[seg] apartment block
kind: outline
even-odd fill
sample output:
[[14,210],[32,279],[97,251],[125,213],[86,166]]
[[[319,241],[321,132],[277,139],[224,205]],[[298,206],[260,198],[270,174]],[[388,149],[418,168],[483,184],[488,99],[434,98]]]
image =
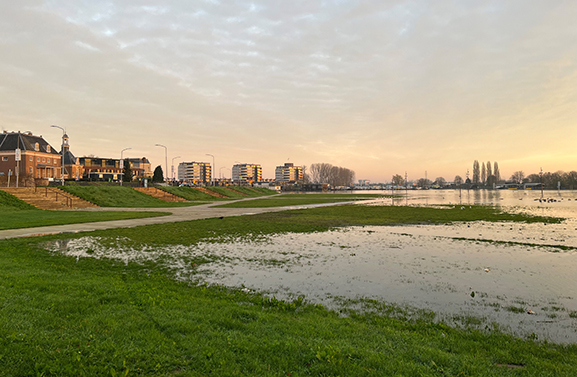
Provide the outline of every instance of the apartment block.
[[301,166],[296,166],[292,163],[286,163],[282,166],[277,166],[275,170],[275,178],[276,182],[301,182],[303,179],[303,171]]
[[197,185],[205,185],[211,182],[212,178],[212,169],[210,163],[202,162],[196,162],[183,162],[179,163],[178,168],[178,177],[179,181],[180,181]]
[[237,164],[233,165],[232,170],[232,181],[235,183],[251,183],[258,182],[262,181],[262,168],[260,164],[248,164]]

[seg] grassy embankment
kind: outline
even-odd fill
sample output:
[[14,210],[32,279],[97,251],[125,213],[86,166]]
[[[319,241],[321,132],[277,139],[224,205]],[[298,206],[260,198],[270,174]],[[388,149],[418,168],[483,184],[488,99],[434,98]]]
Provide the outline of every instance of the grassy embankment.
[[376,199],[384,196],[383,195],[373,194],[334,194],[312,193],[310,194],[283,194],[272,197],[239,202],[229,203],[217,206],[224,208],[255,208],[276,207],[331,203],[346,202]]
[[234,190],[245,194],[246,195],[239,194],[227,189],[216,187],[206,187],[207,190],[226,196],[226,198],[219,198],[203,192],[191,187],[177,187],[170,186],[166,187],[158,187],[158,188],[191,201],[224,201],[232,199],[236,199],[250,197],[257,197],[276,194],[275,191],[262,188],[234,187],[230,187]]
[[[517,339],[497,331],[483,333],[475,330],[455,329],[426,320],[404,320],[369,314],[350,313],[346,318],[318,306],[308,305],[301,299],[290,303],[220,287],[191,286],[174,281],[155,264],[125,264],[106,260],[80,259],[51,254],[42,249],[42,241],[66,237],[62,235],[33,239],[0,241],[0,358],[5,375],[188,375],[272,376],[329,375],[355,376],[376,375],[436,376],[568,376],[577,374],[577,346],[564,346]],[[336,226],[405,223],[448,223],[454,221],[523,221],[556,222],[560,220],[503,214],[494,208],[480,207],[461,211],[424,208],[343,206],[220,219],[213,219],[86,233],[103,237],[125,237],[131,244],[193,244],[202,240],[218,241],[254,234],[320,231]]]
[[55,211],[41,210],[18,199],[14,196],[0,190],[0,230],[9,229],[26,228],[42,226],[58,225],[80,223],[118,220],[162,216],[167,215],[170,213],[154,212],[95,212],[73,211]]
[[201,203],[183,202],[167,202],[153,197],[137,191],[129,187],[119,186],[71,186],[61,186],[60,188],[70,193],[95,204],[102,207],[123,207],[146,208],[172,207],[193,206]]

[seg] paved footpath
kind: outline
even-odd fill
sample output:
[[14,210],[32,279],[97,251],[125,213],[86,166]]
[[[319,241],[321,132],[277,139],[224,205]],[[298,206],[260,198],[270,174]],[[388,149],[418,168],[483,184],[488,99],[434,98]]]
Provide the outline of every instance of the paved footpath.
[[214,208],[224,203],[212,203],[202,205],[186,207],[142,208],[118,208],[104,207],[85,209],[81,211],[124,211],[153,212],[170,212],[171,215],[158,217],[97,222],[59,225],[18,229],[0,230],[0,239],[35,236],[50,234],[67,233],[71,233],[118,228],[126,228],[154,224],[177,222],[210,218],[236,216],[280,211],[295,207],[250,208]]

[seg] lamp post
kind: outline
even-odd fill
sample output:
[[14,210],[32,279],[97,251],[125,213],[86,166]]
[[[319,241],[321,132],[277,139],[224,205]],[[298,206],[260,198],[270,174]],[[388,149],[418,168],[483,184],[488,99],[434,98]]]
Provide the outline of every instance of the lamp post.
[[50,127],[57,128],[61,129],[63,132],[62,140],[61,155],[62,153],[61,160],[61,175],[62,185],[64,186],[64,142],[65,129],[59,126],[55,125],[51,125]]
[[168,179],[166,175],[168,174],[167,161],[167,147],[163,145],[159,144],[155,144],[155,146],[163,147],[165,150],[165,180],[168,181]]
[[[123,153],[124,151],[132,149],[133,148],[126,148],[121,150],[121,158],[119,164],[120,169],[122,170],[124,167]],[[124,173],[122,171],[121,173],[120,182],[120,186],[124,185],[123,184],[123,177]]]
[[[215,185],[214,182],[214,175],[212,171],[213,170],[211,167],[211,179],[213,187]],[[210,154],[206,154],[207,156],[211,156],[213,160],[213,165],[212,165],[215,169],[215,159],[214,155]]]
[[179,156],[172,158],[171,167],[173,181],[175,181],[174,166],[174,160],[182,157],[180,156]]

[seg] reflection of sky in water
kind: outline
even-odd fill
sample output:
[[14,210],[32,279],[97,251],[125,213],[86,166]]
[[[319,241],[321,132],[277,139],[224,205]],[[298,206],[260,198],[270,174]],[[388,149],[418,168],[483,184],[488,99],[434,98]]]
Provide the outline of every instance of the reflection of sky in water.
[[[398,205],[432,205],[436,204],[455,205],[471,205],[475,204],[484,205],[497,205],[538,215],[553,216],[577,219],[577,191],[569,190],[560,191],[546,190],[542,193],[544,199],[557,200],[553,202],[538,201],[541,197],[541,190],[468,190],[430,190],[399,190],[392,193],[401,197],[393,199],[388,198],[374,201],[375,204],[389,205],[393,204]],[[374,191],[355,191],[355,193],[381,193],[385,195],[390,195],[392,191]]]
[[[277,235],[260,242],[236,242],[221,244],[208,243],[190,247],[176,246],[135,250],[112,246],[102,247],[98,239],[86,237],[82,239],[65,241],[49,248],[79,257],[100,257],[115,258],[126,261],[160,260],[174,271],[178,279],[206,281],[210,283],[249,288],[268,292],[282,298],[304,294],[308,300],[336,308],[333,298],[371,298],[401,305],[432,310],[448,321],[454,316],[474,316],[506,326],[512,333],[522,336],[534,333],[540,338],[560,342],[577,342],[577,318],[570,318],[569,313],[577,314],[577,287],[574,276],[577,269],[577,252],[523,245],[509,245],[451,239],[457,237],[577,247],[575,227],[569,229],[567,224],[479,223],[472,224],[425,226],[357,227],[322,233]],[[207,257],[213,261],[195,268],[190,261],[199,256]],[[527,314],[528,309],[534,311],[534,315]]]

